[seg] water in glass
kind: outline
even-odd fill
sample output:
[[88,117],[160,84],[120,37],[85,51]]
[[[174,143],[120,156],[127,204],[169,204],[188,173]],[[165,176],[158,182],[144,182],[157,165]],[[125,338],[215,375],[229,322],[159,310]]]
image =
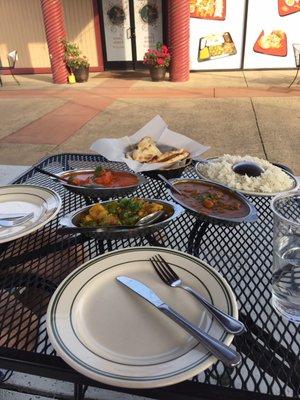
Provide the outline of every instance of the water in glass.
[[284,194],[275,197],[272,203],[272,207],[274,212],[274,231],[273,254],[272,293],[272,303],[275,309],[280,312],[283,316],[292,321],[300,323],[300,217],[300,192],[294,192],[294,194]]

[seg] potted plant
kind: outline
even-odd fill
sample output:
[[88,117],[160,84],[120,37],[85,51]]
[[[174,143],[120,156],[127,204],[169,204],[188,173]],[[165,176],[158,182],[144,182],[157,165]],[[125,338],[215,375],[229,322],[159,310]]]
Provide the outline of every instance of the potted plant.
[[86,82],[89,77],[89,65],[90,65],[86,56],[82,56],[79,47],[76,43],[69,42],[65,40],[63,42],[65,48],[64,59],[71,73],[75,75],[76,82]]
[[152,81],[161,81],[165,79],[166,70],[170,64],[171,56],[169,50],[167,46],[161,43],[157,43],[156,49],[150,49],[145,53],[143,63],[149,67],[150,75]]

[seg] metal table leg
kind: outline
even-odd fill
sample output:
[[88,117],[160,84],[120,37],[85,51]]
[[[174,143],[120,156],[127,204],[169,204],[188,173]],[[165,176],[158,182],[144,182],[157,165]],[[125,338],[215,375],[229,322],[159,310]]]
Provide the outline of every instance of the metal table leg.
[[88,386],[77,383],[75,383],[74,386],[74,400],[84,400],[85,394],[88,387]]
[[10,244],[10,242],[5,243],[1,244],[0,245],[0,255],[5,252]]
[[161,243],[157,240],[155,239],[153,235],[149,235],[145,236],[145,237],[150,245],[153,246],[162,247],[166,247],[165,245]]
[[209,222],[204,221],[197,219],[191,232],[190,235],[188,242],[188,246],[187,251],[191,254],[197,256],[195,257],[199,257],[199,249],[201,241],[209,225]]

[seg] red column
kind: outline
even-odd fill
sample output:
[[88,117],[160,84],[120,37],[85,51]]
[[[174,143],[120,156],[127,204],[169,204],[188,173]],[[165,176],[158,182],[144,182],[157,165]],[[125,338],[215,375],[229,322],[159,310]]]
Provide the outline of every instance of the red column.
[[53,77],[53,82],[58,84],[67,83],[68,71],[66,65],[64,61],[64,46],[60,41],[66,37],[63,10],[61,0],[41,0],[42,11],[43,15],[45,30],[49,53],[52,73]]
[[171,56],[170,80],[175,82],[178,81],[188,81],[190,68],[189,51],[190,23],[189,0],[169,0],[168,8],[169,10],[169,40]]
[[97,70],[104,71],[104,60],[103,49],[101,39],[101,35],[100,20],[99,13],[98,0],[93,0],[94,23],[95,33],[96,44],[97,50],[98,66]]

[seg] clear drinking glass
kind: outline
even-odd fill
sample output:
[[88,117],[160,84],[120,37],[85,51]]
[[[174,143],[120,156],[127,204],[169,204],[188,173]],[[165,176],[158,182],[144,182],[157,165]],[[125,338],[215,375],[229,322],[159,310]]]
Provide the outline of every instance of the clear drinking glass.
[[281,194],[274,197],[271,204],[274,215],[273,259],[272,284],[272,303],[274,308],[285,317],[292,321],[300,323],[300,190]]

